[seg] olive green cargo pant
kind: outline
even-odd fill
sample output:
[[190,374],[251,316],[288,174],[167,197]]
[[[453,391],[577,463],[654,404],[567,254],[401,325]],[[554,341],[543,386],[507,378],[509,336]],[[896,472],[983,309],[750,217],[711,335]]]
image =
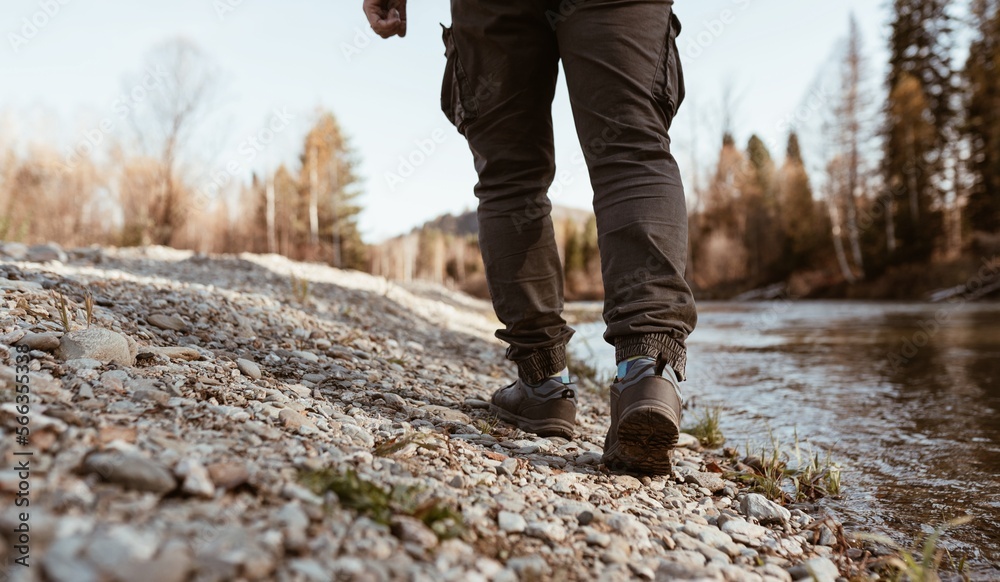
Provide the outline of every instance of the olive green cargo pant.
[[661,356],[683,379],[686,357],[685,341],[697,322],[694,301],[684,277],[687,248],[687,217],[683,187],[676,161],[670,153],[669,126],[684,97],[683,75],[676,42],[681,26],[667,0],[452,0],[453,27],[444,29],[447,65],[442,91],[442,109],[469,142],[480,179],[476,187],[481,248],[494,307],[504,327],[496,336],[509,344],[507,357],[517,363],[520,376],[530,383],[559,372],[566,364],[565,347],[573,332],[563,318],[563,274],[557,250],[547,191],[556,173],[551,108],[561,58],[576,125],[593,186],[605,296],[606,340],[615,345],[618,360],[640,355]]

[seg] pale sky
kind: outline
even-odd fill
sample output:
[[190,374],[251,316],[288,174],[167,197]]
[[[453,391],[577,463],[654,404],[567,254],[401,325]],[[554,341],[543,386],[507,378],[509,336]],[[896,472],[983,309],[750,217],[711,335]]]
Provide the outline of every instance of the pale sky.
[[[411,2],[407,38],[384,41],[370,33],[359,0],[5,0],[0,18],[0,126],[7,129],[0,142],[13,141],[22,147],[54,141],[66,152],[113,112],[127,75],[137,75],[150,47],[180,35],[199,45],[222,69],[222,105],[196,138],[214,168],[221,168],[236,155],[240,142],[269,123],[275,109],[288,111],[294,118],[246,172],[283,162],[293,165],[317,107],[333,110],[358,154],[364,191],[361,229],[370,243],[397,234],[441,214],[473,208],[476,176],[466,144],[440,111],[439,102],[444,59],[439,22],[449,24],[449,2]],[[789,118],[816,118],[809,95],[817,83],[836,81],[825,71],[836,44],[846,35],[849,15],[853,10],[862,27],[875,87],[880,87],[886,44],[887,3],[880,0],[678,0],[674,7],[685,28],[679,40],[689,95],[674,124],[673,145],[687,181],[691,181],[692,152],[707,166],[719,142],[724,89],[729,86],[737,97],[734,119],[737,140],[743,145],[753,131],[761,134],[776,157],[782,156]],[[585,168],[576,162],[579,150],[565,88],[561,81],[554,105],[558,170],[567,172],[552,193],[555,203],[588,208],[592,195]],[[435,150],[399,184],[386,178],[428,139]]]

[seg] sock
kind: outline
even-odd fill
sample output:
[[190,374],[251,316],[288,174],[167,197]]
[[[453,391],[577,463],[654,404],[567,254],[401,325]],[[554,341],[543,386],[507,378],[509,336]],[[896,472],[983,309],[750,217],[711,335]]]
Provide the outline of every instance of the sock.
[[570,376],[568,368],[564,368],[562,371],[549,377],[549,378],[556,379],[560,381],[565,384],[570,384]]
[[617,369],[617,377],[619,380],[625,378],[633,366],[640,361],[647,361],[655,364],[655,359],[647,356],[634,356],[636,357],[629,358],[619,363]]

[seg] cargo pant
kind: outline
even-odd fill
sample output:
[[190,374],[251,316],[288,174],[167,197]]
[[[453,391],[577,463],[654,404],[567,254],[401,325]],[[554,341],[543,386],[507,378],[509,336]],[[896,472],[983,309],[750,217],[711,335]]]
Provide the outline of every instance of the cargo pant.
[[683,380],[686,358],[685,340],[696,325],[696,306],[684,277],[687,254],[687,212],[678,165],[671,154],[668,128],[684,97],[683,75],[676,40],[681,28],[669,0],[452,0],[452,27],[443,29],[447,64],[442,90],[441,108],[468,141],[480,180],[474,189],[478,200],[479,240],[494,308],[504,327],[495,335],[510,345],[506,356],[517,364],[520,378],[532,383],[560,372],[566,365],[565,347],[573,333],[563,317],[563,274],[550,215],[551,205],[547,192],[556,172],[551,107],[561,58],[575,122],[592,183],[605,296],[606,340],[615,346],[618,361],[635,356],[663,357]]

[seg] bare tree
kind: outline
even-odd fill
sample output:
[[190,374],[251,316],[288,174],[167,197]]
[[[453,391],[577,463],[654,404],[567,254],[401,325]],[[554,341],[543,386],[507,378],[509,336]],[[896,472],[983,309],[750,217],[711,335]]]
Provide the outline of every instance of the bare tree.
[[856,17],[851,16],[849,33],[844,51],[841,76],[841,91],[835,109],[838,146],[844,156],[846,179],[840,192],[843,198],[844,220],[853,260],[862,277],[864,276],[864,264],[861,248],[857,216],[858,212],[857,198],[863,195],[863,175],[862,142],[868,138],[863,129],[866,125],[864,121],[865,112],[871,101],[865,91],[865,85],[867,80],[866,67],[861,38]]
[[[186,219],[189,190],[185,183],[184,166],[194,136],[205,119],[214,109],[218,87],[219,74],[215,65],[195,44],[183,39],[175,39],[155,47],[147,56],[143,73],[132,78],[126,84],[135,109],[129,116],[141,147],[149,158],[156,160],[159,166],[159,184],[148,200],[150,224],[145,225],[145,237],[158,244],[172,244]],[[204,205],[211,201],[199,200]]]
[[851,165],[842,155],[830,160],[827,167],[826,196],[831,221],[833,242],[838,265],[845,280],[853,285],[857,279],[848,261],[843,241],[843,221],[840,208],[844,196],[837,194],[844,191],[845,183],[850,180],[845,178],[845,174],[849,173],[847,166]]

